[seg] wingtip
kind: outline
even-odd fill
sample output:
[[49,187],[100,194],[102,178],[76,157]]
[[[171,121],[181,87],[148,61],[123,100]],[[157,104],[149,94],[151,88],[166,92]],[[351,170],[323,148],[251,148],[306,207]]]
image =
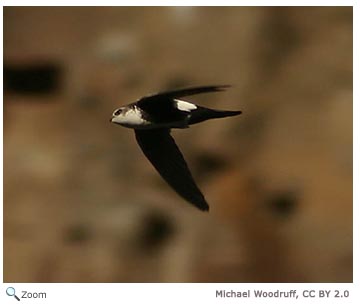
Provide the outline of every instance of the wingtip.
[[215,86],[212,87],[214,87],[216,91],[224,91],[233,86],[231,85],[219,85]]
[[188,200],[188,202],[192,204],[195,207],[203,212],[209,212],[209,206],[205,198],[202,195],[202,198],[192,199],[194,200]]
[[202,204],[200,205],[196,205],[201,211],[205,212],[209,212],[209,204],[208,206],[207,202],[202,202]]
[[201,210],[204,212],[209,212],[209,206],[208,206],[203,209]]
[[203,207],[201,207],[197,206],[200,211],[203,212],[208,213],[209,211],[209,206]]

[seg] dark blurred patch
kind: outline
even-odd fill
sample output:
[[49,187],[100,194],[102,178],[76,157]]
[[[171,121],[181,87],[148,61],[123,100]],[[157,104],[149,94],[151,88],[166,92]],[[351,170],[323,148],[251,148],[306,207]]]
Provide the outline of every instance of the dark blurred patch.
[[283,217],[285,218],[290,216],[293,215],[296,210],[296,208],[298,204],[298,200],[297,195],[293,192],[287,191],[283,191],[285,192],[281,192],[271,195],[270,196],[267,201],[267,206],[270,208],[271,212],[277,216]]
[[264,73],[264,69],[266,69],[268,73],[272,73],[279,67],[281,63],[301,42],[299,33],[292,19],[292,15],[293,11],[292,8],[284,7],[281,8],[277,7],[275,8],[269,8],[269,14],[268,14],[261,32],[262,38],[264,42],[264,48],[259,49],[260,54],[259,58],[261,61],[261,65],[262,73]]
[[175,228],[170,219],[164,215],[156,212],[151,212],[153,213],[149,214],[144,218],[142,230],[140,234],[139,241],[139,245],[141,249],[147,252],[152,252],[157,250],[164,245],[175,232]]
[[34,95],[43,94],[51,94],[56,92],[59,90],[61,81],[61,68],[58,64],[54,63],[28,64],[21,65],[17,64],[8,64],[4,63],[4,85],[5,91],[8,91],[12,93],[23,94],[30,94]]
[[228,166],[228,162],[222,157],[218,155],[209,153],[203,153],[200,155],[196,156],[194,169],[198,173],[201,178],[206,178],[214,174],[215,174],[224,169]]
[[65,232],[64,237],[65,242],[69,244],[81,244],[85,243],[91,239],[92,235],[89,227],[79,224],[78,224],[70,226]]

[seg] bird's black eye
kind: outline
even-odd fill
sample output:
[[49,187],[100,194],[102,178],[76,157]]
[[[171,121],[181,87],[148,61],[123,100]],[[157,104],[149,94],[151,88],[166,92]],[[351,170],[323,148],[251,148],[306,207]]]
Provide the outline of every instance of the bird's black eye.
[[121,114],[122,110],[123,109],[119,109],[114,112],[114,116],[117,116]]

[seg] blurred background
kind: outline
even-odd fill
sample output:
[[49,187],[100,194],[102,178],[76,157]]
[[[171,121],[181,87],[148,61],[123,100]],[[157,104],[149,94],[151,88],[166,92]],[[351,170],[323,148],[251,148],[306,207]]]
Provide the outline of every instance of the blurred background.
[[[352,7],[24,7],[4,7],[4,282],[352,282]],[[186,130],[175,130],[173,134],[210,206],[210,213],[203,213],[179,198],[159,176],[139,149],[132,131],[109,123],[113,110],[149,93],[188,86],[232,84],[232,88],[222,93],[192,96],[188,100],[207,107],[244,111],[240,117],[209,121]]]

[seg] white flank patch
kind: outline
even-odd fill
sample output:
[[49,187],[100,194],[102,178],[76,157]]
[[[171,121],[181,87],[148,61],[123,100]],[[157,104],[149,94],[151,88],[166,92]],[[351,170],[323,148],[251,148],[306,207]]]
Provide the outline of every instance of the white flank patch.
[[179,100],[174,100],[176,101],[176,105],[177,109],[182,110],[180,111],[185,111],[190,112],[192,110],[197,109],[197,106],[191,103],[185,101]]

